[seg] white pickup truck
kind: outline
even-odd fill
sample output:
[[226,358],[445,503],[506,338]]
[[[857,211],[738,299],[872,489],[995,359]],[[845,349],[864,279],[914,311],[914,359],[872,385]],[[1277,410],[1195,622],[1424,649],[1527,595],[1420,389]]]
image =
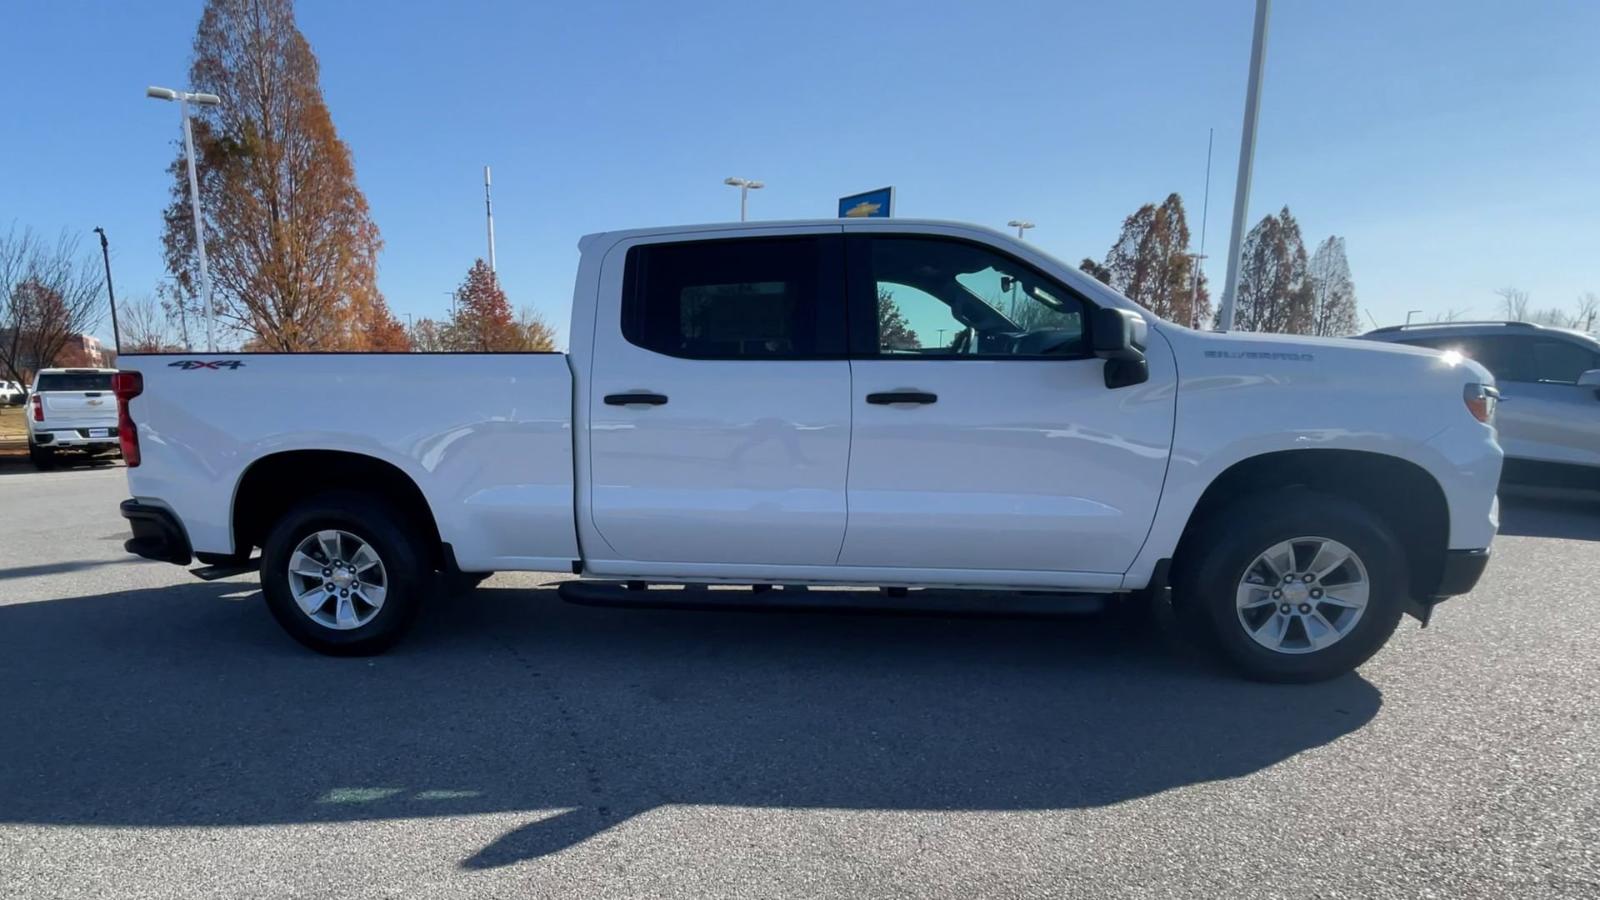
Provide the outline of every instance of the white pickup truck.
[[1101,283],[1023,243],[984,228],[925,220],[829,220],[614,231],[582,238],[567,354],[192,354],[125,357],[116,385],[130,491],[131,553],[176,563],[259,569],[268,609],[296,639],[324,653],[375,653],[395,643],[437,585],[500,570],[563,570],[618,584],[934,587],[1170,598],[1181,626],[1249,677],[1306,681],[1346,672],[1374,654],[1408,611],[1424,621],[1438,599],[1470,591],[1485,566],[1498,522],[1494,379],[1476,362],[1423,350],[1353,341],[1194,331],[1153,317]]

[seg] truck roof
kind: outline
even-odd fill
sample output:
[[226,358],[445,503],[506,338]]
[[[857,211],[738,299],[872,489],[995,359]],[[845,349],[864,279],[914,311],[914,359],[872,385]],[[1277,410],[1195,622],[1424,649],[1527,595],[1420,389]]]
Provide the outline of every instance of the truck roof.
[[848,230],[873,231],[894,231],[910,226],[921,228],[932,227],[950,228],[970,232],[981,232],[987,237],[1017,243],[1014,236],[990,227],[961,221],[911,218],[816,218],[810,219],[770,220],[646,227],[599,232],[583,235],[578,244],[581,251],[600,239],[615,241],[644,236],[657,237],[675,234],[703,233],[710,231],[735,231],[750,232],[770,229],[774,231],[799,228],[839,227]]

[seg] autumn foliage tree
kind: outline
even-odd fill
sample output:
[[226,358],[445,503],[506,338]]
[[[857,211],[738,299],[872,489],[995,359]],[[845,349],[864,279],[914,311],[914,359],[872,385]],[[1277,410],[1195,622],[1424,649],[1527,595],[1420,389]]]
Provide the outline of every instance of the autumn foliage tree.
[[516,325],[510,304],[495,275],[480,257],[471,267],[464,281],[454,294],[454,313],[446,328],[446,343],[452,350],[482,352],[520,349]]
[[1162,318],[1189,326],[1210,318],[1209,294],[1202,275],[1197,286],[1194,280],[1193,260],[1189,255],[1190,234],[1181,198],[1173,192],[1159,205],[1147,203],[1125,219],[1120,235],[1108,253],[1105,261],[1106,281],[1126,296]]
[[544,351],[554,349],[555,332],[533,309],[524,307],[513,317],[512,306],[494,273],[480,257],[472,266],[462,284],[454,293],[453,311],[449,320],[441,325],[427,318],[417,321],[410,332],[413,348],[420,351],[486,352]]
[[1234,328],[1245,331],[1293,333],[1305,334],[1311,331],[1313,318],[1312,285],[1307,275],[1308,261],[1299,225],[1286,206],[1278,214],[1266,216],[1247,234],[1242,248],[1237,287]]
[[1079,263],[1079,269],[1086,274],[1109,286],[1111,282],[1111,272],[1103,265],[1092,258],[1086,257]]
[[[196,37],[189,81],[194,90],[218,94],[221,106],[195,107],[194,136],[216,314],[254,346],[280,351],[324,349],[384,350],[406,349],[406,334],[389,310],[376,284],[377,254],[383,242],[356,181],[350,149],[338,136],[321,92],[317,59],[296,24],[291,0],[207,0]],[[192,304],[199,293],[185,166],[181,152],[172,164],[171,202],[165,212],[164,248],[167,264]]]

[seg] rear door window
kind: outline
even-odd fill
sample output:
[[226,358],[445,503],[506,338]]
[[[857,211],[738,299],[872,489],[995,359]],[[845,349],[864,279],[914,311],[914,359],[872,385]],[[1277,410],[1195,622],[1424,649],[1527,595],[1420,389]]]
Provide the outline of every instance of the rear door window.
[[796,359],[844,356],[844,317],[837,242],[814,236],[786,238],[736,239],[643,245],[629,250],[624,279],[622,323],[623,336],[638,347],[673,356],[700,359]]

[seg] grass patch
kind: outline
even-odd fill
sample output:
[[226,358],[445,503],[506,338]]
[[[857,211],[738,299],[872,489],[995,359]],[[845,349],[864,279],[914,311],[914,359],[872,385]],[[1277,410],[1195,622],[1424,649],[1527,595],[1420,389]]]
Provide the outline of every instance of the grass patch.
[[0,406],[0,441],[26,441],[25,406]]

